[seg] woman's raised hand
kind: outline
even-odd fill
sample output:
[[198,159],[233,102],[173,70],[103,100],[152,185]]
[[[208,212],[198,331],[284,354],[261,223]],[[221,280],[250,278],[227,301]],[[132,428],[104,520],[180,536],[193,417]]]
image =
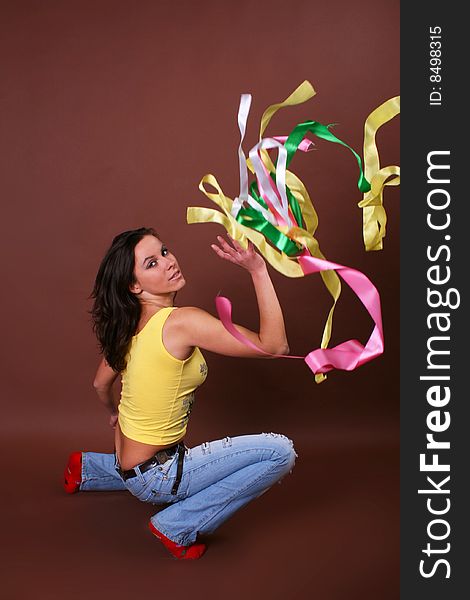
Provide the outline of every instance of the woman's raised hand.
[[256,252],[253,244],[248,240],[248,247],[246,250],[235,240],[228,235],[233,247],[224,240],[221,236],[217,236],[217,240],[220,245],[212,244],[211,247],[219,257],[238,265],[252,273],[257,271],[265,267],[264,259]]

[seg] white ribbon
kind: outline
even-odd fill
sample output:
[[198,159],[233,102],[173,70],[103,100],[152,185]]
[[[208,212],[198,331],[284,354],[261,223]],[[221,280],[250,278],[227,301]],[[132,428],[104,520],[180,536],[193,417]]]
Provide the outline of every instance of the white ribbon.
[[[289,227],[295,226],[288,214],[288,201],[286,193],[286,186],[285,179],[286,173],[287,151],[284,145],[272,138],[264,138],[250,150],[249,154],[258,182],[260,188],[260,192],[263,196],[275,209],[282,217]],[[276,185],[281,199],[280,203],[278,196],[272,188],[272,181],[269,175],[267,175],[263,164],[259,154],[259,150],[277,148],[278,150],[278,159],[276,167]]]

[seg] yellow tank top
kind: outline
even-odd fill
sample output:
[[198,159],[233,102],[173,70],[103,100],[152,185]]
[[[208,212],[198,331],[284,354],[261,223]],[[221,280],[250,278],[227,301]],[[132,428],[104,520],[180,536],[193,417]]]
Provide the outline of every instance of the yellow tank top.
[[164,445],[171,444],[182,438],[185,434],[197,387],[203,383],[207,375],[207,366],[201,351],[196,347],[190,357],[184,360],[180,360],[172,356],[165,348],[162,338],[162,332],[165,321],[176,307],[169,307],[160,310],[153,315],[141,331],[132,338],[127,356],[127,367],[122,373],[122,388],[119,409],[119,424],[124,435],[134,440],[154,445]]

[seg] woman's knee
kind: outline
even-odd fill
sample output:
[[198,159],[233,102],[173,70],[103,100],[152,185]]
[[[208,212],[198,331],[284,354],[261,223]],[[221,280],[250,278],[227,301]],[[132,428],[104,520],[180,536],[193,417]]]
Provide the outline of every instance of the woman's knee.
[[274,433],[262,433],[269,445],[276,454],[277,456],[277,461],[284,466],[286,473],[292,470],[295,464],[295,460],[298,456],[295,450],[292,440],[282,434]]

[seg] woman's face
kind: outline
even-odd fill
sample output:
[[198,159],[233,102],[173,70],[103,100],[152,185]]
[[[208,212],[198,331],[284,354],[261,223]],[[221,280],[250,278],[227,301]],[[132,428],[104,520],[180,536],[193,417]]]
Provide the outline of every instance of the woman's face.
[[130,288],[134,293],[155,296],[176,292],[182,288],[185,284],[185,280],[181,272],[177,261],[175,257],[159,239],[152,235],[145,235],[135,247],[134,254],[135,261],[134,272],[136,283]]

